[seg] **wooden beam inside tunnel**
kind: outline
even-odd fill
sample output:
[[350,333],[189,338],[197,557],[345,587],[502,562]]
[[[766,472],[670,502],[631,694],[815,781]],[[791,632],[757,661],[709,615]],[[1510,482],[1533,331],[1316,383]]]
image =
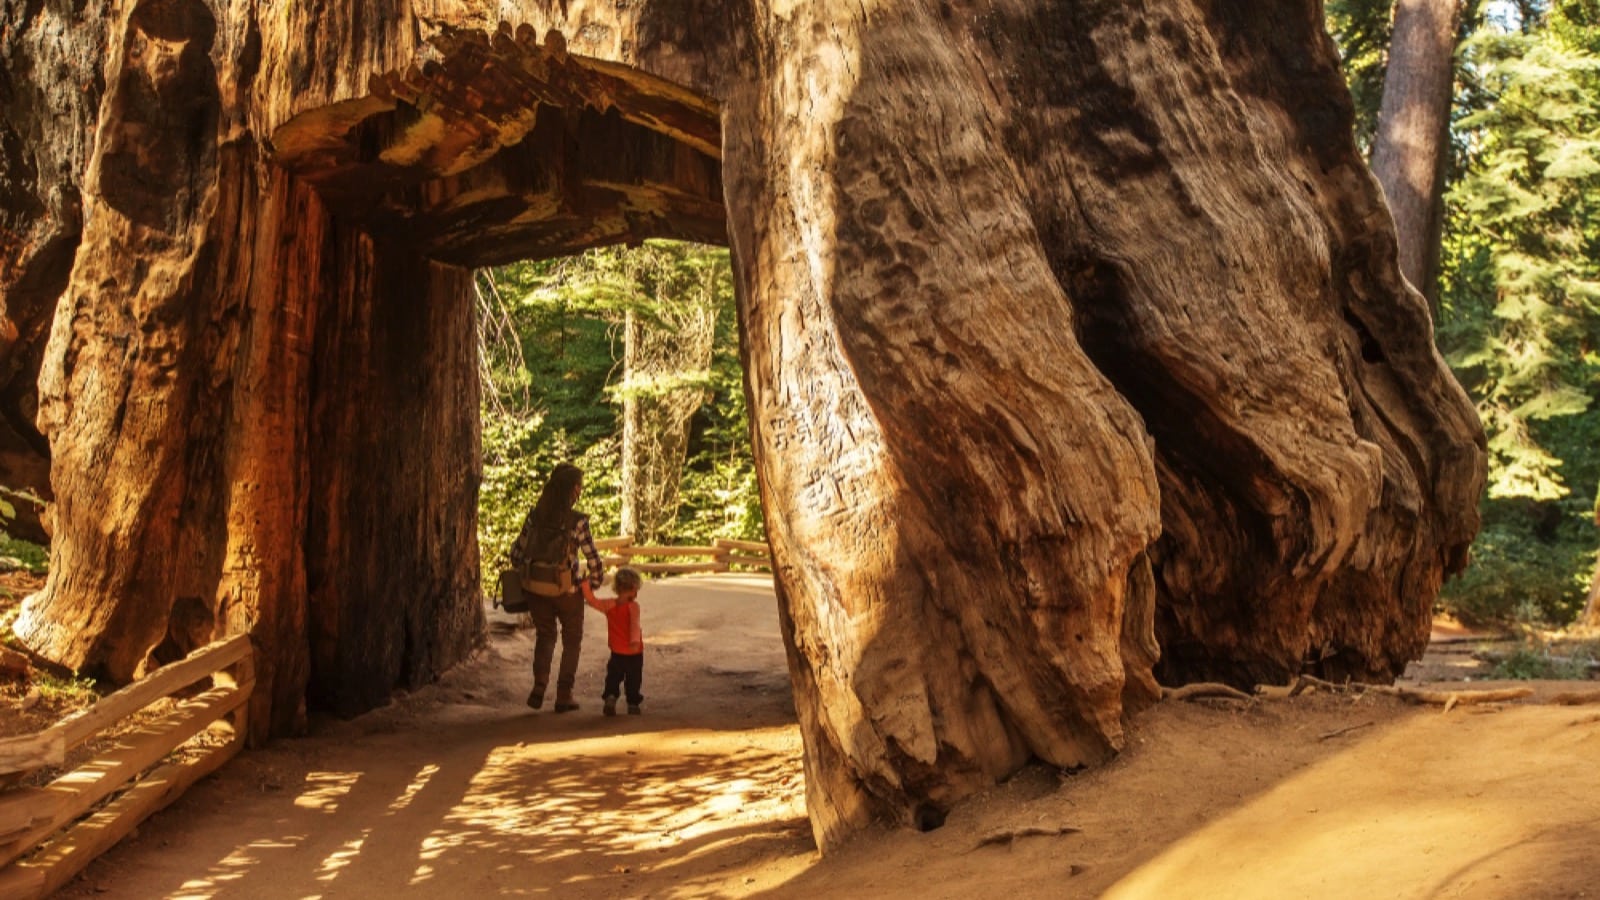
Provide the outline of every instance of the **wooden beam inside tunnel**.
[[532,29],[503,27],[495,34],[448,30],[432,41],[438,60],[373,79],[369,96],[305,112],[276,129],[271,139],[274,161],[315,186],[332,208],[374,232],[407,242],[431,258],[451,264],[477,266],[571,254],[590,247],[664,237],[719,244],[727,241],[720,159],[720,111],[715,103],[659,78],[621,65],[570,55],[557,32],[538,44]]

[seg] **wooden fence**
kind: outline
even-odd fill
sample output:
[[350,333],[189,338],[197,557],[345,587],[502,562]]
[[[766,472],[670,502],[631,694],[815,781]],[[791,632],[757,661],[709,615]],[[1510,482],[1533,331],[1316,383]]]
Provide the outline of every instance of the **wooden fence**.
[[[245,739],[247,702],[254,684],[252,648],[247,635],[240,635],[208,645],[37,733],[0,740],[0,900],[42,897],[58,889],[150,815],[171,803],[196,781],[214,771],[239,751]],[[36,770],[64,766],[71,750],[104,730],[168,697],[176,702],[117,735],[87,761],[42,787],[20,787],[15,784]],[[202,691],[196,683],[209,678],[212,684]]]
[[[630,535],[597,540],[595,544],[607,566],[627,566],[643,573],[660,574],[678,574],[742,570],[771,571],[771,560],[768,545],[762,542],[716,539],[709,545],[671,546],[633,545]],[[640,559],[672,559],[706,557],[706,561],[664,562],[645,562]]]
[[[247,635],[240,635],[213,643],[37,733],[0,740],[0,900],[29,900],[53,893],[150,815],[177,799],[190,786],[237,754],[245,741],[247,704],[254,682],[252,649]],[[608,566],[627,566],[646,574],[772,570],[766,543],[720,539],[703,546],[635,546],[628,535],[595,541]],[[158,701],[173,699],[174,704],[117,736],[90,759],[42,787],[17,786],[27,775],[42,769],[63,767],[74,748]],[[212,685],[201,691],[196,683],[209,678]],[[683,562],[644,561],[687,559]]]

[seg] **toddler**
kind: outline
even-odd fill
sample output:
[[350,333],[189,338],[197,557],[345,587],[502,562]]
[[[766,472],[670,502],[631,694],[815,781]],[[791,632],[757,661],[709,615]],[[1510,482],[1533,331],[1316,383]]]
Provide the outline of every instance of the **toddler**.
[[642,580],[638,572],[630,568],[619,568],[614,577],[615,598],[597,598],[586,581],[580,583],[587,603],[606,615],[608,630],[608,643],[611,650],[602,697],[604,715],[614,716],[620,689],[625,687],[629,714],[640,714],[642,699],[641,689],[643,656],[643,645],[637,596]]

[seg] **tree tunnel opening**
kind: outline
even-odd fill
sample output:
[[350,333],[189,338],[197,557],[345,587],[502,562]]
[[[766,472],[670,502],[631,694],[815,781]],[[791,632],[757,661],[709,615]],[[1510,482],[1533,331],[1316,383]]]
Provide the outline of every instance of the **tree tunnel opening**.
[[[382,252],[426,261],[414,284],[373,282],[373,295],[343,301],[372,308],[355,316],[439,319],[439,307],[475,306],[477,377],[486,430],[476,435],[484,472],[478,490],[478,571],[490,593],[518,528],[552,465],[569,460],[586,468],[586,500],[598,538],[625,532],[642,541],[663,534],[678,491],[657,489],[692,460],[685,452],[707,426],[730,432],[740,425],[700,412],[713,380],[728,382],[727,342],[739,367],[730,263],[720,166],[721,120],[716,102],[636,69],[567,53],[558,32],[540,41],[526,27],[515,33],[447,32],[435,39],[436,60],[373,80],[370,95],[303,112],[272,133],[269,149],[276,164],[312,188],[336,219],[351,224]],[[356,688],[340,672],[356,667],[333,623],[319,623],[313,608],[308,698],[313,706],[347,715],[381,703],[378,681]],[[547,348],[521,334],[512,306],[529,312],[529,296],[569,277],[606,312],[573,329],[579,315],[553,325]],[[608,403],[616,409],[615,471],[608,471],[594,421],[551,421],[550,400],[560,395],[604,420]],[[471,365],[457,342],[416,340],[402,352],[439,352],[446,366]],[[307,565],[314,608],[319,582],[337,578],[338,559]],[[691,328],[704,373],[690,375],[680,364]],[[339,525],[312,508],[311,548]],[[603,355],[598,367],[593,360],[528,359],[527,353]],[[703,296],[674,302],[674,278]],[[736,391],[742,424],[743,378],[716,387]],[[663,379],[683,381],[681,391],[650,391]],[[713,341],[723,341],[720,371],[713,371]],[[757,504],[752,466],[744,500]],[[522,281],[508,300],[503,277]],[[574,398],[598,377],[587,401]],[[402,665],[399,687],[415,680]],[[405,640],[394,634],[355,641]],[[400,333],[416,326],[379,325]],[[412,297],[378,297],[384,289]]]
[[[709,545],[713,539],[764,540],[745,405],[730,263],[725,248],[685,242],[651,241],[638,246],[592,250],[576,256],[481,269],[474,282],[479,326],[483,477],[478,512],[485,585],[491,594],[526,514],[537,499],[545,478],[558,462],[576,463],[585,473],[581,508],[589,515],[596,540],[627,538],[632,546]],[[615,547],[602,546],[610,571],[624,558]],[[671,560],[651,558],[646,567],[671,571]]]

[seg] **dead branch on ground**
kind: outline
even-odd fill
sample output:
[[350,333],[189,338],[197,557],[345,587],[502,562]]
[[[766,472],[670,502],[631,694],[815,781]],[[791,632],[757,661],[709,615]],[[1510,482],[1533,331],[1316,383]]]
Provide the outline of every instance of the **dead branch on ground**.
[[1410,688],[1390,685],[1375,685],[1353,682],[1338,684],[1308,675],[1299,675],[1294,686],[1289,689],[1288,696],[1293,697],[1311,687],[1336,693],[1377,694],[1397,697],[1412,703],[1444,705],[1448,707],[1508,701],[1524,698],[1533,694],[1533,688],[1515,688],[1441,691]]
[[1251,695],[1225,684],[1210,682],[1200,682],[1173,688],[1162,688],[1162,700],[1190,701],[1205,698],[1250,701],[1254,699]]
[[1367,721],[1326,732],[1320,735],[1318,740],[1327,740],[1338,736],[1374,725],[1376,721]]
[[974,845],[973,850],[987,846],[1000,845],[1010,845],[1019,838],[1038,836],[1049,837],[1080,833],[1081,829],[1071,826],[1025,826],[1014,829],[1003,829],[986,834]]
[[1565,692],[1554,695],[1549,702],[1553,704],[1570,706],[1594,704],[1600,703],[1600,690],[1595,691],[1573,692]]

